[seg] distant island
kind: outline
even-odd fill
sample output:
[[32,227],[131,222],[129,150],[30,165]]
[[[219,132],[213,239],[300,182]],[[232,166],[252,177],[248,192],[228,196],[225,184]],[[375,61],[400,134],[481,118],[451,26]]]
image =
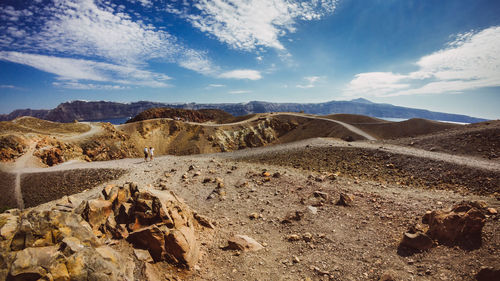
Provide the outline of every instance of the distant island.
[[223,103],[215,104],[192,103],[174,104],[144,101],[128,103],[123,103],[104,101],[72,101],[59,104],[56,108],[47,110],[18,109],[8,114],[0,114],[0,121],[8,121],[23,116],[30,116],[46,120],[58,122],[70,122],[74,121],[114,119],[132,117],[148,109],[160,107],[165,107],[181,109],[219,109],[236,116],[258,113],[277,112],[302,112],[310,114],[325,115],[338,113],[355,114],[381,118],[400,118],[404,119],[419,118],[451,122],[474,123],[486,121],[485,119],[456,114],[452,114],[398,106],[382,103],[375,103],[362,98],[346,101],[332,101],[320,103],[275,103],[259,101],[253,101],[245,103]]

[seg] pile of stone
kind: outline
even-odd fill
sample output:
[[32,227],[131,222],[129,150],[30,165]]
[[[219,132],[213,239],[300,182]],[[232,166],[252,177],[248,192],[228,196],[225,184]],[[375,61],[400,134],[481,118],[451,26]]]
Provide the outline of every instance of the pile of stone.
[[422,223],[427,226],[420,225],[412,226],[403,236],[400,246],[419,251],[427,250],[438,244],[453,246],[460,246],[472,249],[481,247],[482,231],[486,217],[492,208],[487,208],[483,202],[475,202],[463,202],[453,207],[449,210],[428,211],[422,218]]
[[166,261],[180,267],[190,268],[194,266],[198,259],[199,252],[193,212],[173,192],[139,188],[136,183],[128,183],[121,186],[110,185],[103,189],[103,194],[100,198],[83,201],[77,208],[67,208],[48,210],[33,209],[22,212],[18,210],[11,210],[0,215],[0,280],[134,280],[134,262],[132,258],[120,254],[104,243],[108,238],[125,239],[138,249],[147,250],[155,262]]

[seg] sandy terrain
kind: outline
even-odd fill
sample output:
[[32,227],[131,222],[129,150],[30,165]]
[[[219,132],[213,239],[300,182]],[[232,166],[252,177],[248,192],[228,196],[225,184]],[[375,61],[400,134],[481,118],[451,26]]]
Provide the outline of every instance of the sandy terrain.
[[[390,269],[397,280],[473,280],[474,274],[484,265],[499,266],[497,257],[500,253],[500,238],[497,234],[500,229],[497,216],[488,218],[483,234],[482,248],[471,250],[442,246],[409,256],[398,254],[398,244],[403,232],[428,210],[447,208],[463,200],[485,200],[490,207],[500,208],[500,202],[492,197],[493,191],[488,192],[437,190],[441,180],[434,181],[435,186],[422,186],[413,183],[428,180],[416,171],[414,181],[406,183],[400,179],[400,171],[396,169],[391,177],[372,179],[367,169],[344,169],[331,157],[332,165],[323,165],[321,172],[342,171],[334,181],[324,177],[310,161],[318,157],[313,151],[318,149],[325,155],[325,149],[342,155],[342,148],[377,151],[380,145],[367,142],[348,143],[332,139],[312,139],[289,144],[219,154],[188,156],[160,156],[152,162],[144,162],[143,158],[87,163],[70,163],[49,168],[25,168],[22,172],[50,172],[92,168],[126,169],[128,173],[113,182],[135,181],[153,188],[163,185],[175,192],[197,211],[215,220],[216,230],[205,232],[201,238],[203,254],[197,269],[189,272],[181,272],[163,263],[155,266],[168,276],[182,276],[181,280],[306,280],[374,280]],[[463,171],[480,170],[499,178],[500,165],[492,161],[470,157],[460,157],[393,145],[382,148],[387,152],[408,157],[424,163],[414,169],[427,170],[427,159],[455,165]],[[248,235],[265,245],[265,249],[257,252],[242,253],[223,249],[232,233]],[[204,178],[223,178],[226,195],[207,199],[215,188],[214,182],[203,183]],[[350,207],[337,206],[335,203],[341,192],[355,195],[355,205]],[[297,211],[304,212],[304,217],[299,221],[285,224],[281,222],[284,217]],[[289,242],[288,235],[308,236],[312,235],[310,239]],[[267,182],[261,175],[264,169],[272,174],[278,173]],[[355,157],[348,156],[342,163],[349,164],[360,164]],[[261,163],[263,154],[275,164]],[[315,191],[324,192],[326,199],[314,196]],[[96,195],[97,188],[79,196]],[[310,157],[300,157],[302,151]]]
[[[232,152],[181,156],[161,155],[150,163],[138,158],[92,162],[70,161],[45,169],[29,163],[34,157],[28,154],[3,167],[18,176],[27,175],[27,183],[32,189],[19,191],[17,196],[28,196],[31,202],[43,202],[87,188],[91,189],[74,196],[79,198],[98,197],[105,182],[121,184],[131,180],[149,188],[172,190],[197,212],[213,220],[216,229],[203,231],[200,236],[202,254],[197,267],[190,271],[181,270],[162,262],[153,265],[166,280],[257,280],[377,280],[386,272],[396,280],[472,280],[482,266],[500,267],[500,227],[498,214],[489,215],[484,226],[481,247],[473,249],[440,245],[421,253],[408,253],[398,248],[403,233],[420,221],[425,211],[446,209],[461,201],[482,200],[490,207],[500,209],[500,162],[474,153],[468,154],[464,148],[459,154],[443,149],[427,149],[428,142],[436,143],[454,138],[461,129],[448,128],[443,132],[420,137],[410,146],[409,139],[348,142],[329,137],[301,139],[300,131],[309,136],[313,130],[336,134],[340,131],[353,133],[360,129],[359,139],[366,139],[373,134],[362,130],[354,117],[344,116],[335,122],[329,119],[287,114],[278,117],[284,122],[314,119],[316,127],[310,128],[308,122],[298,123],[296,129],[283,135],[275,145],[243,149]],[[226,249],[228,239],[234,234],[248,235],[263,245],[265,249],[255,252],[241,252]],[[123,134],[149,124],[167,124],[170,120],[157,119],[124,125],[117,130],[111,127],[92,130],[98,135],[104,132]],[[82,188],[78,181],[63,181],[55,187],[50,186],[62,174],[66,178],[76,170],[91,184]],[[126,171],[119,178],[94,181],[96,171]],[[471,128],[465,127],[467,134],[480,139],[490,124]],[[354,205],[347,207],[336,204],[341,193],[353,195]],[[130,247],[118,241],[113,247],[125,254],[130,254]],[[263,121],[256,117],[230,126],[245,126],[249,123]],[[80,135],[82,141],[91,141],[94,135],[87,130]],[[299,212],[298,219],[283,224],[283,219]],[[203,126],[205,135],[210,129],[224,127],[212,124]],[[391,122],[372,120],[374,124],[395,124]],[[201,124],[184,124],[183,130]],[[51,208],[54,203],[47,203],[38,208]],[[223,188],[216,189],[217,182],[223,182]],[[270,176],[264,177],[262,172],[268,172]]]

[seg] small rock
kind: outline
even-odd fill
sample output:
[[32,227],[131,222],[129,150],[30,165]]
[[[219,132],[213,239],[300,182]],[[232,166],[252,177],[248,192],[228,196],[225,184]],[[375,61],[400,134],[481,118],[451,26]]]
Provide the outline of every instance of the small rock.
[[293,256],[292,261],[294,263],[300,263],[300,259],[296,256]]
[[304,217],[304,213],[300,211],[296,211],[293,213],[289,213],[282,221],[282,223],[291,223],[293,221],[299,221]]
[[341,193],[340,196],[339,201],[338,199],[337,205],[346,206],[352,206],[353,204],[354,199],[353,196],[345,193]]
[[252,238],[245,235],[234,235],[233,237],[228,240],[228,248],[233,250],[250,251],[257,251],[263,248],[263,246]]
[[313,235],[311,233],[307,232],[305,233],[304,233],[302,237],[305,240],[303,241],[310,242],[311,242],[313,238]]
[[287,238],[288,241],[297,241],[301,240],[300,236],[296,234],[290,234],[292,235],[288,235]]
[[496,209],[494,208],[487,208],[487,212],[491,215],[497,214],[498,213]]
[[424,233],[423,232],[411,233],[406,232],[405,234],[404,232],[403,238],[400,244],[402,246],[403,246],[417,250],[421,251],[429,249],[433,246],[433,242],[431,238]]
[[141,249],[134,249],[134,254],[137,258],[140,261],[152,263],[153,261],[153,260],[149,252],[149,251]]
[[309,206],[311,205],[307,206],[307,209],[314,215],[318,214],[317,213],[317,208],[313,206]]
[[251,213],[249,216],[250,219],[258,219],[259,218],[259,214],[254,212],[255,213]]
[[324,192],[318,191],[314,191],[313,196],[315,197],[319,197],[325,200],[328,200],[328,194]]

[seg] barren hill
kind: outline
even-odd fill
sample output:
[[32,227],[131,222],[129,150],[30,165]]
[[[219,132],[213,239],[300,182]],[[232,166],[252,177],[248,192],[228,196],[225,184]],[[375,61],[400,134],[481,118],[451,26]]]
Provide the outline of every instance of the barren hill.
[[[324,117],[304,114],[292,113],[260,114],[242,117],[234,117],[219,111],[190,111],[167,109],[157,109],[144,112],[138,119],[160,116],[180,117],[176,114],[192,119],[192,121],[161,118],[139,121],[116,126],[108,123],[56,123],[27,117],[8,122],[0,122],[2,129],[0,137],[0,154],[3,161],[9,161],[25,154],[35,158],[28,163],[39,161],[46,165],[54,165],[71,160],[98,161],[140,156],[143,146],[154,146],[157,154],[184,155],[230,151],[248,148],[293,142],[310,138],[325,137],[336,138],[351,141],[367,139],[389,139],[427,134],[454,128],[460,129],[461,125],[416,119],[400,122],[390,122],[359,115],[335,115]],[[232,123],[216,124],[223,121]]]
[[158,118],[169,118],[178,120],[189,121],[193,122],[202,123],[210,121],[217,123],[230,123],[235,122],[246,119],[252,116],[241,116],[240,118],[236,118],[232,115],[221,110],[215,109],[203,109],[197,110],[181,109],[169,108],[165,107],[163,108],[155,108],[149,109],[140,113],[127,121],[126,123],[131,123],[146,120]]
[[445,152],[450,154],[469,155],[490,159],[498,161],[500,156],[500,120],[490,121],[454,127],[447,130],[436,132],[432,134],[417,136],[410,138],[403,138],[390,141],[391,143],[416,147],[428,150]]

